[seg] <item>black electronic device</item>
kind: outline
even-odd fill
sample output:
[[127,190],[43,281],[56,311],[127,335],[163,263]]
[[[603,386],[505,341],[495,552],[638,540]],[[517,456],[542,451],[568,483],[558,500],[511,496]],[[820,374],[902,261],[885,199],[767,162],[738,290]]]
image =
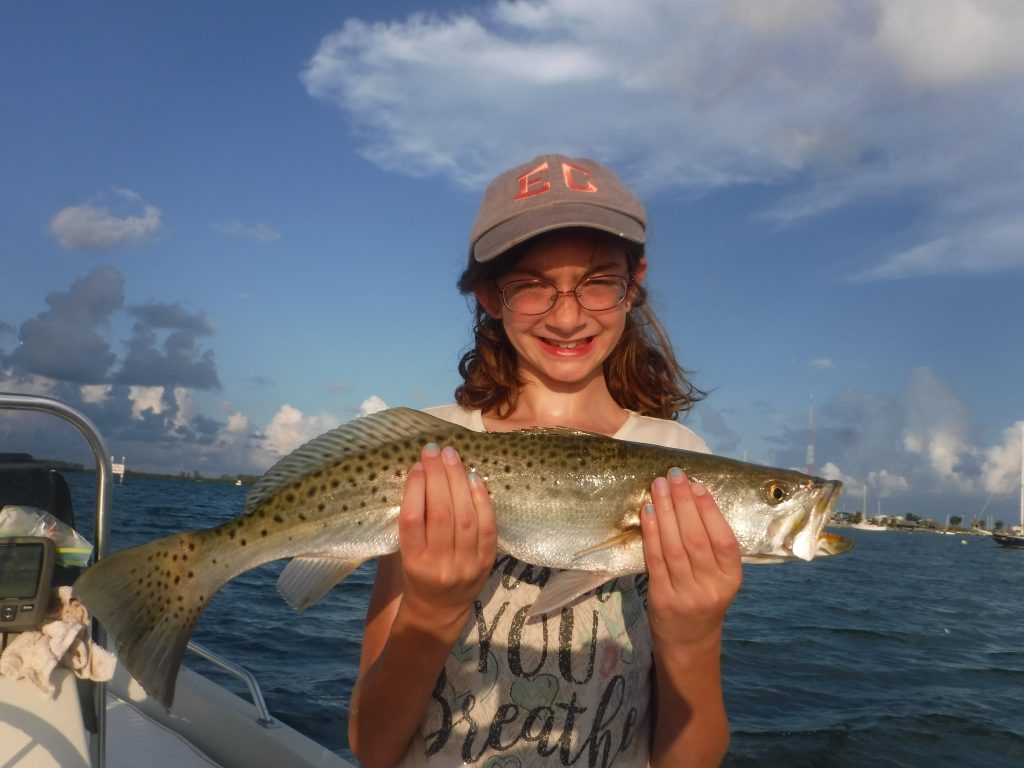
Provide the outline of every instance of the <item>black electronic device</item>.
[[39,628],[42,624],[48,607],[55,562],[55,543],[48,537],[0,536],[0,632],[18,632]]

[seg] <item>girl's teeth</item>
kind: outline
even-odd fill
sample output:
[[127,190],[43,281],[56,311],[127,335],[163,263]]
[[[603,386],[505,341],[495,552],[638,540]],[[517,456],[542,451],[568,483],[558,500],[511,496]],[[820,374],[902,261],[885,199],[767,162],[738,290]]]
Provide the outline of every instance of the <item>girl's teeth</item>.
[[560,342],[553,340],[547,340],[549,344],[556,346],[562,349],[574,349],[583,344],[587,343],[589,340],[566,342]]

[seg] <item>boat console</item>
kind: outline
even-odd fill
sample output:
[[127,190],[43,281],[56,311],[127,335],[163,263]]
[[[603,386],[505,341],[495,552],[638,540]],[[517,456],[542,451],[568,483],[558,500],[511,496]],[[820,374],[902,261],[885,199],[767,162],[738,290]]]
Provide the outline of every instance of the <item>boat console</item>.
[[0,538],[0,633],[20,632],[41,627],[47,612],[55,565],[55,546],[53,540],[44,536],[11,536]]

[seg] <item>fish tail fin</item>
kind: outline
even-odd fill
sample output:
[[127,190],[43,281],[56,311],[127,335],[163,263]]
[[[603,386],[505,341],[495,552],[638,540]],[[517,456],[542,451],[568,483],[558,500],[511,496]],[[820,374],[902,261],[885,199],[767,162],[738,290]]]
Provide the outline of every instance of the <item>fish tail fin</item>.
[[114,640],[120,661],[150,696],[169,709],[173,701],[178,670],[193,630],[210,598],[234,573],[233,569],[210,567],[204,560],[200,534],[183,534],[168,537],[140,546],[122,550],[101,559],[87,570],[74,584],[74,592]]

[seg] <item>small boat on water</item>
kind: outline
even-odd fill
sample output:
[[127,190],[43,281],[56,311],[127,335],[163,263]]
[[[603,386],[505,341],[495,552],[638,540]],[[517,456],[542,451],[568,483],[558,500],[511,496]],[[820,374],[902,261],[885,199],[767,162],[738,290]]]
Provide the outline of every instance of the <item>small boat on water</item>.
[[1001,546],[1013,548],[1024,548],[1024,535],[997,533],[993,533],[992,537],[995,542]]
[[1020,526],[1021,534],[1014,534],[998,532],[994,532],[992,535],[993,540],[1001,546],[1011,548],[1019,548],[1024,549],[1024,422],[1021,423],[1021,469],[1020,502]]
[[858,530],[871,531],[886,531],[891,530],[886,526],[877,524],[864,520],[850,525],[850,527]]
[[[297,768],[356,768],[352,764],[270,715],[255,677],[249,671],[192,642],[188,650],[245,681],[252,699],[251,703],[185,666],[180,670],[173,707],[169,710],[150,698],[118,662],[109,683],[81,680],[67,667],[57,666],[47,677],[55,689],[49,696],[26,678],[0,677],[0,765],[32,768],[127,768],[169,766],[176,768],[250,768],[262,766]],[[101,435],[85,416],[60,401],[30,395],[0,394],[0,409],[30,411],[52,415],[74,426],[84,437],[96,458],[97,478],[95,551],[97,560],[106,555],[110,526],[111,463]],[[9,569],[0,562],[0,600],[4,619],[11,613],[3,598],[20,596],[26,589],[22,582],[34,581],[41,595],[50,581],[42,582],[42,567]],[[0,648],[6,648],[17,633],[6,630],[0,620]],[[94,623],[93,639],[103,644],[103,629]],[[0,482],[0,507],[4,506],[4,485]],[[38,562],[57,568],[52,559]],[[18,537],[29,547],[31,537]],[[21,605],[13,612],[21,616]]]

